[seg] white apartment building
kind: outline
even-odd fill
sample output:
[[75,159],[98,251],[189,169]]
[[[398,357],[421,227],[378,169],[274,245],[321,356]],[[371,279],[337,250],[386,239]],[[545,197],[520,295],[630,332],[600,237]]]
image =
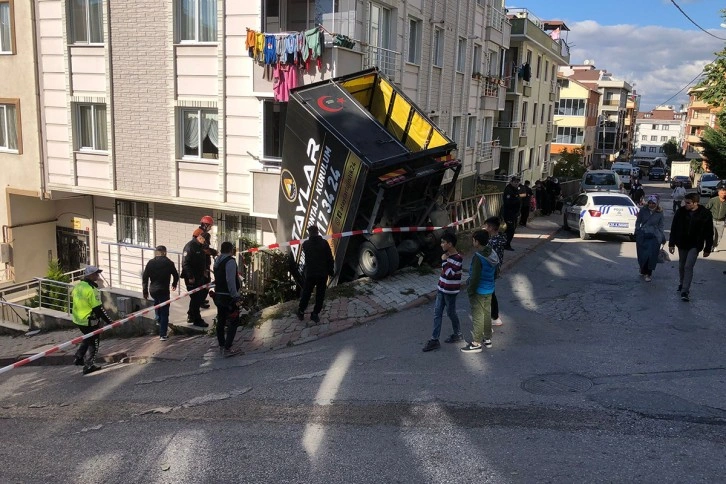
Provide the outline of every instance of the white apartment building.
[[[273,243],[286,103],[275,99],[272,69],[250,56],[246,43],[249,30],[266,33],[276,39],[323,26],[325,47],[319,61],[296,71],[299,85],[327,79],[377,65],[458,142],[463,167],[456,190],[459,195],[470,193],[477,175],[499,168],[499,147],[492,133],[496,114],[504,105],[505,90],[500,80],[511,27],[502,0],[473,0],[454,2],[341,0],[336,2],[313,0],[176,0],[169,2],[138,0],[133,5],[114,0],[34,0],[30,33],[37,49],[32,58],[36,77],[40,106],[23,111],[23,119],[39,114],[41,139],[36,167],[42,175],[36,190],[11,199],[7,212],[36,213],[40,198],[47,216],[45,228],[24,228],[24,237],[36,242],[32,247],[14,243],[9,267],[28,257],[59,257],[55,236],[62,231],[70,238],[61,251],[75,251],[68,264],[97,263],[114,286],[137,287],[143,259],[131,246],[150,247],[161,244],[179,252],[204,214],[214,216],[213,243],[245,237],[262,244]],[[351,48],[333,45],[333,34],[345,34],[357,43]]]
[[679,148],[683,142],[686,117],[685,113],[675,112],[672,106],[659,106],[649,112],[639,112],[635,122],[634,160],[652,160],[657,157],[666,157],[662,145],[673,140]]

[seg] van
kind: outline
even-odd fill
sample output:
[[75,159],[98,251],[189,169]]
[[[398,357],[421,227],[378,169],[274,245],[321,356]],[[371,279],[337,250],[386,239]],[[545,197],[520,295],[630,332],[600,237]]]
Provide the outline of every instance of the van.
[[628,162],[614,162],[611,168],[614,172],[618,174],[622,183],[623,183],[625,188],[629,190],[631,187],[633,168],[632,164]]
[[588,170],[583,176],[581,184],[581,190],[585,192],[592,191],[619,191],[621,182],[619,175],[614,170]]

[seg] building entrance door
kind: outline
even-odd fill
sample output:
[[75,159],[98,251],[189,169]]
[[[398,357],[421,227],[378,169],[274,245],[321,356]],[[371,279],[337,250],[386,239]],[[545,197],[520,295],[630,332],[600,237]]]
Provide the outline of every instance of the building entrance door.
[[82,264],[86,265],[90,264],[89,253],[89,232],[84,230],[77,230],[65,227],[56,227],[57,252],[59,262],[64,272],[68,272],[80,269]]

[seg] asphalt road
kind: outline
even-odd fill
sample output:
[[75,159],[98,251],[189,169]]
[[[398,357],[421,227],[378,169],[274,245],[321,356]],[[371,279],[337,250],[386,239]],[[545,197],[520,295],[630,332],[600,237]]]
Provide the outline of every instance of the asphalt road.
[[[722,292],[726,252],[697,262],[691,304],[678,299],[676,263],[659,265],[650,284],[639,278],[634,244],[618,236],[583,242],[573,233],[562,233],[525,258],[499,280],[497,289],[505,325],[495,330],[494,347],[476,355],[461,353],[455,344],[427,354],[420,351],[430,334],[432,305],[400,312],[362,327],[303,346],[252,357],[138,365],[115,365],[83,378],[76,367],[28,367],[0,376],[1,482],[159,482],[163,483],[280,482],[290,483],[470,482],[517,483],[540,482],[723,482],[726,471],[726,375]],[[460,295],[458,309],[466,327],[470,326],[466,295]],[[665,183],[646,184],[646,192],[671,193]],[[451,328],[445,319],[444,336]]]

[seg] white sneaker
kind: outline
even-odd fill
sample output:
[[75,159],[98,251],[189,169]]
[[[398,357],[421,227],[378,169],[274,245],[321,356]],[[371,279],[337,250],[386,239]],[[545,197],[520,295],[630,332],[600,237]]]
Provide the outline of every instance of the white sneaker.
[[644,279],[646,283],[647,282],[651,282],[652,281],[652,277],[649,275],[645,275]]
[[495,318],[497,319],[493,319],[491,324],[493,325],[491,326],[502,326],[503,324],[501,318]]

